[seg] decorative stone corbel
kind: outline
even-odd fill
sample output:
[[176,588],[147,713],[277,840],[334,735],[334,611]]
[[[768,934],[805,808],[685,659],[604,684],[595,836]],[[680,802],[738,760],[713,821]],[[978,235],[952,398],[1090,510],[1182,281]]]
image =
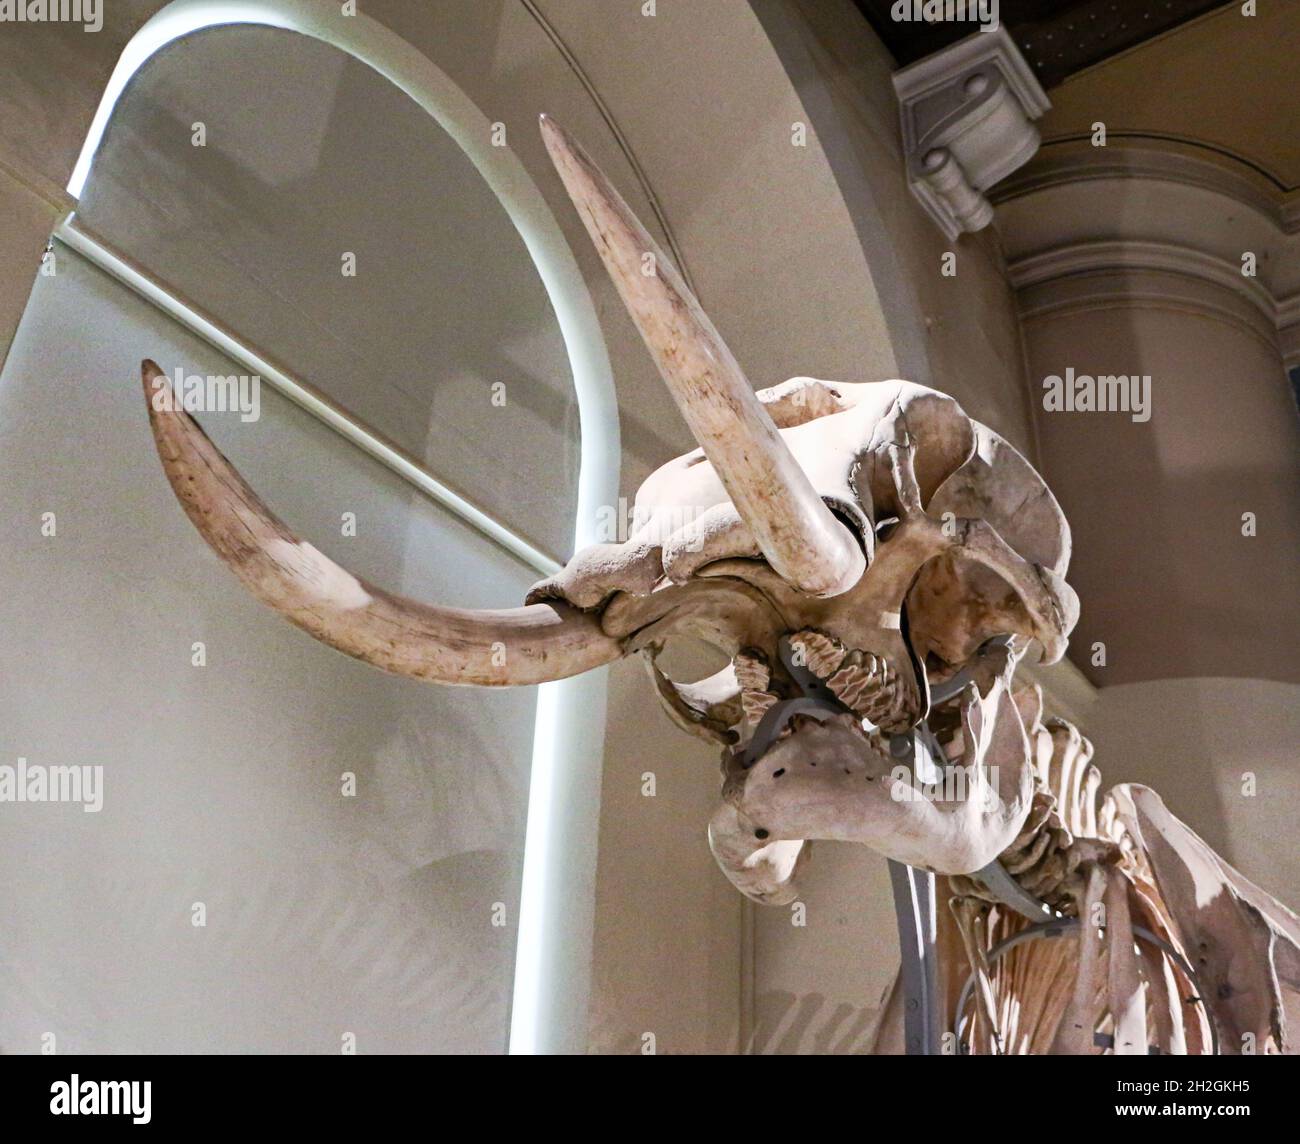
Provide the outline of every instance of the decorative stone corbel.
[[1041,138],[1033,122],[1051,106],[1037,79],[1005,30],[1001,28],[976,33],[893,74],[893,81],[900,104],[904,147],[911,191],[951,241],[963,232],[979,231],[993,220],[993,208],[982,192],[1026,163],[1036,153]]

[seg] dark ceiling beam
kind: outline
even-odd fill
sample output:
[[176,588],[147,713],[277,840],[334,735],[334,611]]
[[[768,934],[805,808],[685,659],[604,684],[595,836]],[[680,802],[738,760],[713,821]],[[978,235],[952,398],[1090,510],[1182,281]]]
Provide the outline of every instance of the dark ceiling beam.
[[[1002,0],[998,6],[1000,18],[1044,87],[1049,89],[1075,73],[1140,44],[1216,8],[1225,6],[1223,0]],[[902,67],[970,35],[978,26],[967,20],[947,20],[931,23],[893,18],[900,0],[853,0]],[[923,1],[903,0],[907,13],[924,8]],[[949,11],[960,7],[950,0]]]

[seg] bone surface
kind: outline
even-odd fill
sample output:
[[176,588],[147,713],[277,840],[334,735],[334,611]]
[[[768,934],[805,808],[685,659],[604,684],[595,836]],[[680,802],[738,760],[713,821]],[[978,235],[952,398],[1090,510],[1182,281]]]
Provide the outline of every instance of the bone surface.
[[620,643],[602,633],[596,619],[566,605],[537,604],[517,609],[484,612],[428,606],[394,596],[351,575],[312,546],[297,538],[266,508],[188,414],[175,407],[166,378],[154,363],[145,361],[142,372],[153,433],[166,476],[191,521],[220,558],[253,595],[320,640],[356,658],[393,673],[442,683],[489,686],[537,683],[581,673],[621,657]]
[[[815,841],[853,842],[938,875],[954,971],[971,975],[966,1011],[945,1014],[966,1051],[997,1053],[1285,1052],[1295,1047],[1286,1009],[1300,1013],[1300,919],[1225,863],[1147,788],[1121,785],[1104,795],[1089,740],[1044,709],[1041,692],[1016,680],[1019,662],[1035,643],[1048,663],[1064,655],[1080,604],[1068,581],[1071,531],[1056,499],[1027,459],[942,392],[899,380],[844,383],[801,377],[756,393],[695,298],[604,175],[552,120],[541,130],[560,177],[700,449],[667,462],[637,490],[631,536],[585,549],[513,610],[480,612],[417,604],[365,584],[293,534],[268,511],[187,413],[157,407],[167,381],[150,361],[143,368],[151,423],[166,477],[200,534],[255,596],[328,645],[386,670],[433,682],[497,686],[557,680],[638,653],[672,722],[718,747],[723,778],[720,804],[708,826],[708,846],[738,891],[763,904],[791,903]],[[725,665],[703,679],[671,679],[664,648],[681,636],[704,641]],[[1046,908],[1052,933],[1032,931],[1016,903]],[[885,1029],[879,1045],[902,1043]]]
[[543,116],[542,133],[556,167],[676,403],[760,548],[777,572],[804,591],[818,595],[836,595],[853,586],[864,568],[864,558],[855,540],[820,501],[805,474],[789,452],[735,360],[683,280],[602,173],[555,122]]

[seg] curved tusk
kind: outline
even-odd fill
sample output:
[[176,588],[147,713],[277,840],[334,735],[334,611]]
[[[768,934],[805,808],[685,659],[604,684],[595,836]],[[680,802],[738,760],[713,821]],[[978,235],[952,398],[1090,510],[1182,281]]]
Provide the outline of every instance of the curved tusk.
[[253,595],[323,642],[348,655],[395,674],[439,683],[488,686],[526,685],[565,678],[617,660],[623,653],[620,642],[603,634],[597,617],[561,603],[538,604],[507,610],[476,611],[430,606],[390,594],[357,578],[291,533],[265,506],[196,422],[177,405],[166,377],[152,361],[144,361],[142,370],[151,426],[165,473],[186,514],[210,546]]
[[865,569],[865,557],[856,539],[830,512],[793,456],[735,360],[687,285],[604,175],[571,137],[550,118],[541,116],[541,130],[551,157],[594,243],[681,412],[769,563],[783,578],[807,594],[824,597],[840,595],[856,584]]

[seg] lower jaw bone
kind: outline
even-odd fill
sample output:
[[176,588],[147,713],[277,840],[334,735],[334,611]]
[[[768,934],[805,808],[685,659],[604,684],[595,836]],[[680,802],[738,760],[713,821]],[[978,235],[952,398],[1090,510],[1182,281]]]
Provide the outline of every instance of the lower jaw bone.
[[969,874],[989,864],[1015,840],[1032,804],[1033,779],[1028,740],[1004,682],[1000,679],[982,699],[972,687],[962,700],[963,765],[944,767],[943,781],[930,787],[918,782],[890,755],[882,739],[866,735],[853,717],[846,714],[823,722],[804,721],[746,771],[732,771],[725,798],[729,816],[725,832],[736,854],[754,854],[778,841],[835,840],[867,844],[886,857],[945,874]]

